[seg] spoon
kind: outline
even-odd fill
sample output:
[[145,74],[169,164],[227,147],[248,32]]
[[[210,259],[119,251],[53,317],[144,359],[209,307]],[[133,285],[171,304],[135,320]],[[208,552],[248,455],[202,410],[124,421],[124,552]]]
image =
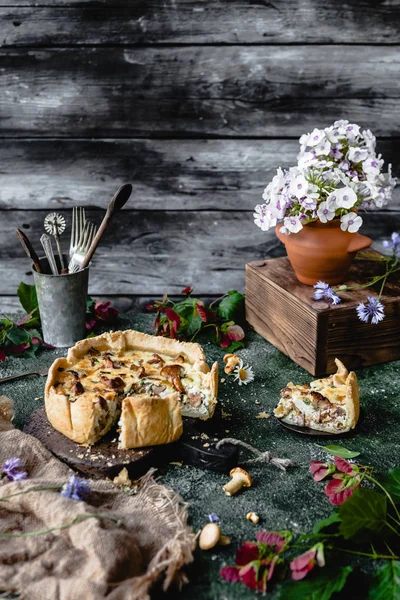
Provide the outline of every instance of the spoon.
[[63,256],[60,244],[60,235],[64,232],[66,224],[63,216],[58,213],[50,213],[45,217],[44,224],[45,229],[48,234],[54,236],[56,241],[57,249],[59,256],[61,270],[61,274],[65,274],[69,272],[65,267]]
[[52,246],[51,239],[47,234],[42,234],[40,240],[53,275],[59,275],[54,255]]
[[23,231],[17,228],[16,233],[28,257],[30,257],[34,265],[35,269],[38,273],[41,273],[40,261],[30,241],[26,235]]
[[125,184],[119,188],[110,202],[105,215],[103,219],[96,235],[80,267],[81,270],[87,267],[91,260],[104,233],[114,213],[119,211],[127,202],[132,192],[132,184]]

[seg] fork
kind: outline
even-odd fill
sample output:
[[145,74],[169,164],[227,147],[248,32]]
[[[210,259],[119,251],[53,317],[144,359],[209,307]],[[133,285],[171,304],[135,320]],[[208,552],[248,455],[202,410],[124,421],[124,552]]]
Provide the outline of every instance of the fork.
[[34,375],[46,376],[48,374],[49,368],[44,368],[44,369],[26,372],[0,378],[0,383],[17,379],[23,378],[27,376]]
[[97,229],[95,225],[90,221],[86,221],[75,251],[69,263],[68,269],[70,273],[75,273],[79,271],[89,249],[96,234]]
[[69,254],[71,260],[73,255],[76,250],[86,222],[85,213],[85,208],[78,206],[80,207],[73,207],[72,218],[72,224],[70,245]]

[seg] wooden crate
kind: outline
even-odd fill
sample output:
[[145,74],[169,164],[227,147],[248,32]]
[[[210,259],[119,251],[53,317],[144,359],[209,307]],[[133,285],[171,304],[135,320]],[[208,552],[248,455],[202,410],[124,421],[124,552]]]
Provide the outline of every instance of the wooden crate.
[[[341,359],[346,366],[351,369],[400,359],[400,281],[391,281],[387,283],[382,300],[385,306],[385,319],[377,325],[363,323],[357,318],[356,309],[359,302],[366,301],[367,296],[376,296],[379,291],[371,288],[350,292],[340,293],[343,302],[333,307],[329,302],[313,300],[313,288],[297,281],[288,259],[288,257],[253,262],[246,265],[246,319],[258,333],[314,376],[322,376],[336,371],[334,361],[335,357]],[[383,267],[375,262],[358,260],[354,262],[349,274],[348,285],[365,283],[371,276],[379,272]]]

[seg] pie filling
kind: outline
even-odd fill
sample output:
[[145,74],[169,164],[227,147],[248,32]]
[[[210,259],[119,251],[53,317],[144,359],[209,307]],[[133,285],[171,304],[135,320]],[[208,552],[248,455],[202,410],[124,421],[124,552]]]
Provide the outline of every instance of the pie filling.
[[162,398],[174,392],[179,392],[182,414],[188,416],[208,415],[208,405],[215,401],[211,389],[209,375],[196,371],[185,355],[170,356],[165,354],[156,354],[150,351],[136,350],[125,350],[120,354],[109,350],[102,352],[92,348],[70,368],[58,367],[57,379],[53,385],[57,394],[63,394],[71,404],[79,400],[93,402],[94,425],[93,438],[98,439],[110,430],[120,417],[122,400],[126,397],[138,394],[145,394]]
[[337,386],[333,382],[322,384],[322,380],[318,380],[309,384],[295,386],[290,382],[286,388],[281,389],[281,399],[274,411],[275,416],[290,424],[309,427],[316,430],[340,432],[347,429],[348,416],[345,403],[346,392],[343,386]]

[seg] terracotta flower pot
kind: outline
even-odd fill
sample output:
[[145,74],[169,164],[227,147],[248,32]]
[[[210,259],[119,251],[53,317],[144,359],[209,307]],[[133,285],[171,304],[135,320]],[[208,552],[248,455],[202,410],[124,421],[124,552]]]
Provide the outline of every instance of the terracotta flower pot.
[[288,257],[298,280],[306,285],[314,285],[317,281],[321,280],[332,285],[342,283],[346,279],[348,271],[357,251],[369,247],[372,243],[371,239],[357,233],[352,233],[340,230],[340,219],[335,219],[326,223],[318,221],[307,224],[297,233],[288,235],[280,233],[281,224],[277,226],[275,230],[277,237],[285,244]]

